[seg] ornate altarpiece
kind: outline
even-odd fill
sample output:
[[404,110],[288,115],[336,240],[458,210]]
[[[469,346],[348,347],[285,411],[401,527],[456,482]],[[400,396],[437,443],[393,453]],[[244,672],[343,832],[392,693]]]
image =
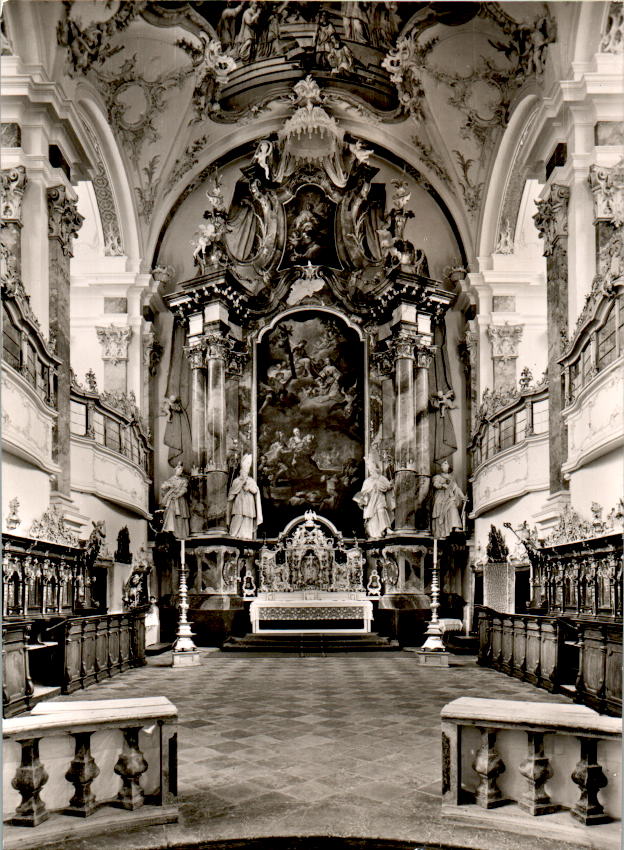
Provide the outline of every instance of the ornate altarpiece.
[[[180,283],[166,301],[177,319],[168,392],[170,462],[186,458],[190,476],[191,532],[186,553],[197,556],[197,572],[191,574],[197,592],[249,595],[281,587],[287,593],[323,587],[329,592],[369,588],[372,576],[374,595],[423,591],[424,560],[430,546],[429,496],[433,448],[430,444],[431,387],[434,336],[454,295],[429,277],[424,252],[405,238],[405,225],[412,215],[406,181],[395,181],[391,199],[369,160],[374,153],[344,131],[326,109],[320,87],[309,77],[295,85],[292,114],[278,133],[260,141],[249,165],[243,168],[227,210],[218,176],[207,194],[210,202],[195,240],[196,277]],[[263,518],[252,539],[236,540],[228,534],[228,491],[246,453],[253,455],[252,476],[260,488]],[[391,484],[391,526],[380,539],[366,539],[361,508],[354,500],[372,466]],[[284,528],[300,519],[298,534],[304,534],[308,511],[313,511],[350,541],[347,549],[334,538],[297,559],[283,541]],[[191,450],[179,439],[187,419]]]

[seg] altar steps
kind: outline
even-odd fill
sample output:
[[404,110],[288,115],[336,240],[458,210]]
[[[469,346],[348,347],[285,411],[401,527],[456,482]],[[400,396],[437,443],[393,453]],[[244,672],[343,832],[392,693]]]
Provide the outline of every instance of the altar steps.
[[287,653],[304,655],[323,655],[331,653],[401,651],[398,643],[375,633],[361,634],[318,634],[290,633],[285,635],[275,634],[268,635],[258,634],[248,634],[243,637],[230,637],[222,647],[222,651],[233,652],[273,653]]

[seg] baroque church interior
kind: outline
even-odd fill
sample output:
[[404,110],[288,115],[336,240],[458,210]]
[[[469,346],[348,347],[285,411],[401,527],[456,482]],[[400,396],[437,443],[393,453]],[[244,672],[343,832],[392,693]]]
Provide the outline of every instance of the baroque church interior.
[[624,408],[624,5],[620,2],[186,2],[182,0],[6,0],[2,9],[1,231],[4,814],[6,848],[215,847],[304,847],[309,836],[342,847],[619,847]]

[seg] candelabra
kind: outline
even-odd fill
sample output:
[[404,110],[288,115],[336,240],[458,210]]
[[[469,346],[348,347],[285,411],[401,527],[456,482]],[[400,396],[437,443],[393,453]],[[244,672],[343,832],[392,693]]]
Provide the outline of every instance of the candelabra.
[[173,647],[172,667],[195,666],[200,663],[199,653],[192,639],[191,626],[187,619],[188,601],[187,574],[185,556],[185,541],[181,539],[180,544],[179,596],[179,619],[176,637]]
[[439,582],[438,547],[438,540],[434,537],[433,544],[433,563],[431,587],[431,618],[426,631],[426,639],[420,651],[420,657],[421,663],[433,666],[448,666],[448,655],[442,641],[443,630],[438,616],[440,587]]

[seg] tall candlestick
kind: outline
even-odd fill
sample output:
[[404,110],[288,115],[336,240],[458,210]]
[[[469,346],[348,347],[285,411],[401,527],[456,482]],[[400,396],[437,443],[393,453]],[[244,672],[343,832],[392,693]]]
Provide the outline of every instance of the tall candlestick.
[[191,626],[187,619],[188,603],[188,596],[185,551],[185,541],[183,538],[180,542],[179,598],[179,609],[180,613],[177,633],[173,648],[173,655],[172,666],[193,666],[199,663],[199,654],[192,638]]
[[433,563],[431,587],[431,607],[432,615],[426,631],[426,640],[422,648],[429,651],[446,651],[442,640],[443,631],[438,618],[439,600],[439,578],[438,555],[438,540],[434,537],[433,544]]

